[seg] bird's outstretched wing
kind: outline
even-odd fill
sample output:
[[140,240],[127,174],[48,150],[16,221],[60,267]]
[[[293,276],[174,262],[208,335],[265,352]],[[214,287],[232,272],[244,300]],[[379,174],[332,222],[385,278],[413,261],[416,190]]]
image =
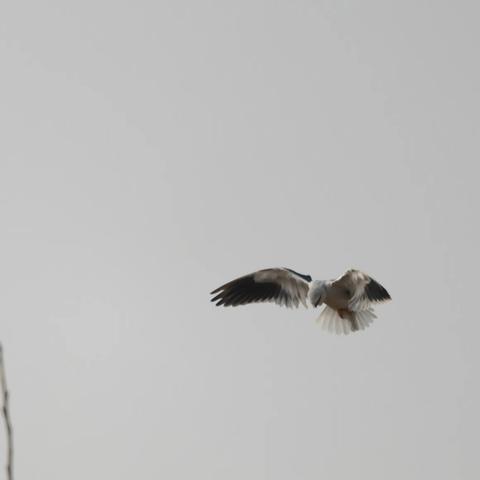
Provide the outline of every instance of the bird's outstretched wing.
[[309,275],[300,274],[292,270],[285,268],[271,268],[258,271],[235,279],[216,289],[210,293],[216,296],[210,300],[218,306],[235,306],[258,302],[273,302],[281,306],[292,307],[297,308],[300,303],[307,307],[306,301],[310,283],[312,279]]
[[390,295],[386,289],[381,284],[365,273],[358,270],[351,269],[346,272],[339,278],[332,283],[332,286],[341,287],[345,289],[349,296],[349,308],[353,311],[362,311],[369,310],[374,303],[384,302],[391,299]]

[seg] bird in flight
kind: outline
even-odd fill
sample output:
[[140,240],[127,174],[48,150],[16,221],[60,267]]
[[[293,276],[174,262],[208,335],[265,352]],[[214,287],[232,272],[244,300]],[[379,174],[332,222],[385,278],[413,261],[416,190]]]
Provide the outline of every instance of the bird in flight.
[[288,268],[271,268],[256,271],[233,280],[212,291],[210,295],[216,295],[210,300],[218,306],[235,306],[261,302],[275,303],[280,306],[292,307],[296,308],[301,304],[306,307],[310,304],[314,308],[325,305],[317,320],[324,329],[330,332],[340,334],[346,334],[367,328],[376,317],[373,307],[376,303],[384,302],[391,299],[390,295],[382,285],[365,273],[355,269],[351,269],[335,280],[313,280],[310,275],[301,274]]

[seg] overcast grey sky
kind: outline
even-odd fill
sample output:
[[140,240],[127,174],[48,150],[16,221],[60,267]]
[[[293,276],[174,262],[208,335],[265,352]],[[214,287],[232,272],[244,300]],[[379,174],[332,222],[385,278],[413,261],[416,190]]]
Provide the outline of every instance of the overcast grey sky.
[[[113,1],[47,1],[4,1],[0,10],[0,202],[0,340],[4,343],[15,433],[17,479],[38,480],[130,479],[215,480],[479,479],[478,443],[479,421],[478,204],[480,81],[478,3],[467,1]],[[324,333],[314,321],[319,312],[257,305],[234,309],[213,308],[207,292],[234,277],[269,266],[286,266],[319,278],[334,278],[350,266],[365,269],[385,285],[395,301],[378,308],[380,318],[367,331],[341,338]]]

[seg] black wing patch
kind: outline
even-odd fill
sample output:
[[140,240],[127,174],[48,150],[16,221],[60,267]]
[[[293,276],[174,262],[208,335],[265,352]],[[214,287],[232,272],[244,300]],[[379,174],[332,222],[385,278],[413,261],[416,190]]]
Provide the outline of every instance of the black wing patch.
[[234,306],[257,302],[264,302],[279,298],[283,295],[286,297],[279,284],[271,282],[265,282],[257,283],[254,279],[254,273],[232,281],[218,288],[211,292],[212,295],[218,293],[211,301],[216,302],[216,306]]
[[372,278],[365,288],[365,292],[368,299],[373,302],[379,302],[386,301],[391,299],[391,297],[387,290]]
[[312,277],[309,275],[299,273],[291,269],[284,267],[285,269],[301,278],[306,281],[309,282],[313,281],[312,280]]

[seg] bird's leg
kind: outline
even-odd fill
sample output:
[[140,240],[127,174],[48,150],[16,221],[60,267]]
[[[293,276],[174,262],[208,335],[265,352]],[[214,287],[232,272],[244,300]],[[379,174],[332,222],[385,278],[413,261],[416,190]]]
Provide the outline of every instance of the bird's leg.
[[360,329],[359,328],[357,321],[355,317],[355,313],[348,309],[338,309],[337,311],[339,315],[342,319],[347,319],[351,322],[352,330],[352,331],[356,331]]

